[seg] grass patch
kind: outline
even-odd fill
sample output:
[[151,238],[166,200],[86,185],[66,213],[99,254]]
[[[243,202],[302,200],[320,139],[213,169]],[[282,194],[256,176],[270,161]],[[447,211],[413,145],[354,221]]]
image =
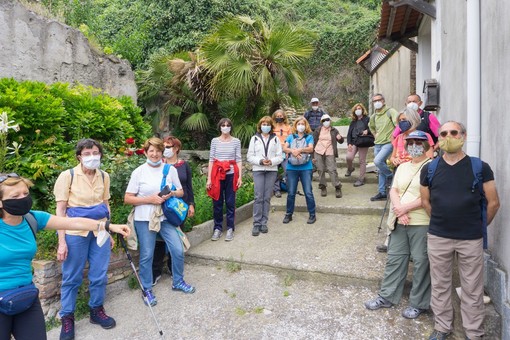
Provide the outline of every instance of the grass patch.
[[257,306],[259,307],[255,307],[253,311],[254,313],[259,314],[263,313],[264,309],[263,307]]
[[[239,272],[242,268],[241,263],[237,262],[236,263],[232,257],[231,256],[226,264],[226,270],[231,273]],[[242,253],[241,256],[241,260],[242,262],[243,255]]]
[[290,296],[290,292],[286,290],[283,292],[283,296],[286,297]]
[[293,284],[295,280],[295,276],[292,274],[287,274],[284,279],[283,282],[284,286],[289,287]]
[[244,309],[240,307],[236,307],[235,311],[237,315],[242,316],[246,315],[248,312]]

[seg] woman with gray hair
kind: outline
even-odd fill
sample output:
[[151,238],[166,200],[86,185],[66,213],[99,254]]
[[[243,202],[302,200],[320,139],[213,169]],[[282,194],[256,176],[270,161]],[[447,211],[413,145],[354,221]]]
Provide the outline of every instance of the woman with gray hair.
[[[401,164],[409,161],[412,159],[405,147],[405,139],[411,132],[415,131],[420,124],[421,120],[420,116],[417,111],[411,108],[405,107],[399,114],[397,120],[401,133],[392,141],[393,151],[390,160],[395,167],[397,167]],[[432,147],[434,144],[432,137],[427,133],[426,134],[427,138],[430,145]],[[431,148],[426,153],[429,158],[433,158],[433,148]]]

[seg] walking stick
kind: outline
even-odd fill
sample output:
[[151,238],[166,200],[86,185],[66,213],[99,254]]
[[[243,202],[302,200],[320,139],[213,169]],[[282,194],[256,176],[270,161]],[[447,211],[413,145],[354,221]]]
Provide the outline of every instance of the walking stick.
[[378,229],[378,233],[380,233],[382,227],[382,223],[384,219],[384,215],[385,216],[388,204],[388,201],[390,201],[389,197],[388,197],[385,204],[381,218]]
[[126,254],[138,283],[140,288],[142,291],[143,297],[145,301],[148,306],[154,320],[161,336],[163,336],[163,332],[158,322],[154,313],[151,305],[147,297],[147,293],[144,289],[139,276],[137,272],[136,268],[132,260],[132,258],[128,250],[124,239],[122,235],[118,234],[118,238]]

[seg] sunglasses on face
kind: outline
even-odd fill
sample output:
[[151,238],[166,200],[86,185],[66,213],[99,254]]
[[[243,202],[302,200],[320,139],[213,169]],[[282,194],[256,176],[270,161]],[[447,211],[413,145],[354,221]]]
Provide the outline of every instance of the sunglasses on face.
[[420,146],[423,145],[423,141],[419,140],[407,140],[407,144],[410,145],[416,145]]
[[168,145],[164,147],[167,149],[169,149],[174,147],[174,145]]
[[460,131],[458,130],[444,130],[440,132],[439,135],[444,138],[445,137],[448,135],[448,132],[451,136],[456,137],[458,134],[459,136]]
[[10,174],[2,175],[0,177],[0,183],[2,183],[9,178],[20,178],[20,176],[18,174],[14,173],[8,173]]
[[330,121],[330,119],[323,119],[322,122]]

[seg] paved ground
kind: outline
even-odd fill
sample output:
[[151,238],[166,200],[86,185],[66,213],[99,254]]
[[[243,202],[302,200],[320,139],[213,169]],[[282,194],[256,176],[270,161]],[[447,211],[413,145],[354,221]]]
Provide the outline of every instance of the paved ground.
[[[189,250],[185,272],[185,279],[197,287],[197,293],[190,295],[171,291],[171,278],[166,274],[154,289],[159,302],[153,309],[164,335],[161,336],[148,308],[143,305],[140,291],[128,289],[125,281],[109,288],[105,306],[108,313],[116,318],[117,326],[110,330],[104,330],[84,319],[76,323],[76,339],[319,339],[426,339],[434,327],[431,314],[422,315],[417,320],[406,320],[400,314],[407,305],[406,298],[396,307],[375,311],[364,309],[363,302],[376,296],[384,268],[386,255],[375,252],[375,245],[385,240],[383,233],[377,234],[377,228],[384,202],[370,202],[368,198],[376,192],[376,184],[370,184],[354,189],[351,182],[344,184],[344,198],[334,199],[334,191],[330,186],[328,198],[319,197],[317,182],[313,183],[318,209],[317,222],[313,225],[306,224],[307,212],[296,212],[293,221],[286,225],[281,223],[284,214],[285,198],[272,198],[273,210],[270,217],[269,233],[255,237],[251,236],[252,219],[238,223],[234,242],[207,240]],[[304,197],[297,197],[297,211],[306,211]],[[58,339],[59,329],[49,331],[49,339]],[[464,339],[459,336],[448,339]],[[371,183],[376,175],[371,174]]]

